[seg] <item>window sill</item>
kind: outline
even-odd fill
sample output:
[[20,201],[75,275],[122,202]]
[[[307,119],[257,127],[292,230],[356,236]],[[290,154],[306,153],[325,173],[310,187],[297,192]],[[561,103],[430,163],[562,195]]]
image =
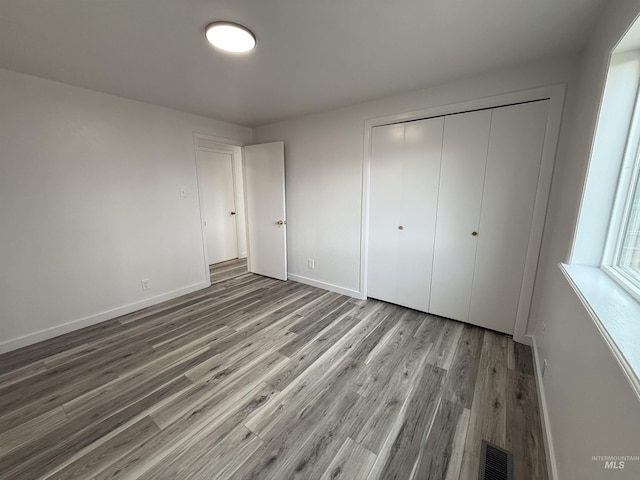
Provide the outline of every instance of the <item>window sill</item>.
[[588,266],[559,264],[561,270],[578,296],[599,329],[635,391],[636,395],[640,398],[640,304],[605,273],[600,268]]

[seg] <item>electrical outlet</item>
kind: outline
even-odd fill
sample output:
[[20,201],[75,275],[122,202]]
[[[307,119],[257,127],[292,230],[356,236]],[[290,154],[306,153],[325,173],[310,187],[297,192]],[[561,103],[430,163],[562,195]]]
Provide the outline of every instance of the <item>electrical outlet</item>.
[[541,376],[543,379],[547,368],[547,361],[545,358],[543,361],[543,365],[541,375]]
[[315,267],[315,261],[313,259],[309,258],[308,261],[308,268],[310,269],[314,269]]
[[143,291],[147,291],[151,289],[150,279],[144,279],[142,280],[141,281],[142,289]]

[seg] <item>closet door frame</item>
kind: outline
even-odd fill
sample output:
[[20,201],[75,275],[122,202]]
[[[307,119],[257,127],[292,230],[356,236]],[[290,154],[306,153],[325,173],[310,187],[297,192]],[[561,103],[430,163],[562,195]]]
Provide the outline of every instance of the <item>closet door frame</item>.
[[532,345],[532,339],[527,333],[527,328],[544,226],[559,135],[566,85],[559,84],[551,86],[532,89],[457,103],[433,107],[385,116],[366,119],[364,123],[364,143],[361,242],[360,262],[361,266],[360,277],[360,298],[367,299],[369,217],[371,161],[372,147],[372,131],[374,127],[483,109],[487,109],[541,100],[549,100],[549,108],[543,149],[526,260],[524,274],[514,332],[514,340],[521,343]]

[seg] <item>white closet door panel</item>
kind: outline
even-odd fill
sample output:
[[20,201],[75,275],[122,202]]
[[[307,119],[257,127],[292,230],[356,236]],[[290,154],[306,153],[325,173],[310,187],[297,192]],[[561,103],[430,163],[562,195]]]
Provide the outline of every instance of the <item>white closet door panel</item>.
[[548,100],[494,109],[493,113],[478,241],[478,246],[469,322],[498,331],[513,334],[524,272],[548,114]]
[[453,115],[445,117],[442,157],[431,292],[430,311],[438,315],[463,321],[468,321],[477,243],[477,237],[471,234],[478,230],[485,171],[491,119],[491,110]]
[[440,117],[405,124],[403,168],[399,220],[403,228],[399,233],[398,279],[397,303],[409,307],[422,311],[429,311],[429,301],[435,232],[444,121],[444,117]]
[[372,135],[372,151],[370,177],[370,200],[368,260],[368,277],[367,296],[398,304],[397,292],[399,225],[400,197],[399,193],[402,185],[402,163],[404,132],[404,125],[392,125],[373,128]]

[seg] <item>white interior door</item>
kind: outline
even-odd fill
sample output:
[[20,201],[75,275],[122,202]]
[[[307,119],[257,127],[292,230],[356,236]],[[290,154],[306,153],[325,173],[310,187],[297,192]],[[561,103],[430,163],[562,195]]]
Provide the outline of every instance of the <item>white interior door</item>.
[[491,120],[491,110],[473,112],[453,115],[445,117],[444,135],[442,145],[442,161],[438,202],[430,307],[430,312],[445,317],[468,322],[477,245],[480,215]]
[[526,259],[530,235],[548,114],[548,101],[530,103],[505,107],[493,110],[477,250],[469,322],[494,330],[513,334],[520,300]]
[[248,258],[249,271],[258,274],[282,280],[287,280],[286,231],[284,148],[283,141],[263,144],[244,146],[246,208],[247,212]]
[[206,243],[209,265],[231,259],[238,258],[238,243],[236,221],[236,213],[232,154],[228,153],[222,153],[200,150],[198,154],[198,166],[204,222]]

